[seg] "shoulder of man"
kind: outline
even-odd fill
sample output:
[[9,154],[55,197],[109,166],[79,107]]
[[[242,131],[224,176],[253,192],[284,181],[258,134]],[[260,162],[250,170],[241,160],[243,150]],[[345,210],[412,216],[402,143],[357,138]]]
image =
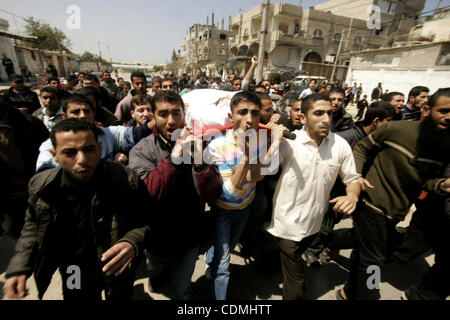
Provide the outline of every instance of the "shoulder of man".
[[30,196],[34,195],[45,187],[53,181],[56,177],[59,172],[63,168],[60,167],[44,170],[38,173],[31,178],[28,185],[28,191]]

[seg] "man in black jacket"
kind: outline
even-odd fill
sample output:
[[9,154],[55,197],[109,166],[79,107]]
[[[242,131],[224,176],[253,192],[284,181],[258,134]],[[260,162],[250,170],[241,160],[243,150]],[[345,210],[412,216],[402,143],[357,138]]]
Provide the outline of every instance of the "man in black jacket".
[[333,114],[332,120],[331,127],[330,131],[334,132],[338,132],[346,130],[352,127],[354,123],[350,114],[346,112],[343,106],[345,101],[345,93],[343,89],[338,87],[333,87],[330,91],[328,95],[330,100],[332,104]]
[[[143,139],[131,149],[129,159],[129,167],[136,171],[145,184],[149,195],[153,201],[153,207],[150,226],[153,231],[150,236],[150,242],[151,246],[147,248],[151,253],[167,258],[170,262],[172,270],[172,299],[181,300],[191,299],[191,280],[198,254],[199,246],[207,230],[204,210],[206,201],[212,204],[220,195],[222,191],[221,183],[214,167],[210,165],[185,163],[175,164],[171,156],[173,149],[178,150],[179,145],[187,142],[181,138],[176,142],[171,137],[184,127],[184,103],[180,96],[172,91],[160,91],[154,96],[152,102],[152,109],[155,119],[155,125],[153,134]],[[150,284],[153,290],[158,291],[155,287],[157,277],[154,272],[150,274]],[[150,256],[150,265],[155,262],[154,256]]]
[[11,82],[11,86],[8,91],[5,92],[3,98],[4,102],[24,112],[31,114],[35,111],[41,107],[38,96],[37,94],[25,86],[23,76],[17,74],[13,74],[10,76]]
[[34,272],[40,299],[42,298],[51,280],[53,273],[59,268],[63,281],[63,294],[65,299],[78,299],[101,300],[102,290],[106,290],[106,299],[131,299],[133,290],[134,268],[127,268],[138,254],[140,246],[148,229],[142,216],[143,208],[148,207],[147,196],[141,181],[132,171],[119,164],[101,160],[101,146],[97,140],[97,131],[93,125],[84,120],[68,119],[58,123],[51,132],[51,139],[54,146],[53,155],[61,167],[42,172],[33,177],[29,185],[29,204],[21,236],[17,243],[15,254],[11,260],[6,273],[7,280],[4,286],[4,292],[11,298],[23,298],[26,294],[25,281]]
[[39,154],[39,145],[49,137],[48,130],[40,120],[13,107],[1,102],[0,105],[0,214],[0,234],[7,235],[14,238],[18,238],[23,225],[24,218],[27,205],[27,186],[29,179],[34,175],[36,162]]

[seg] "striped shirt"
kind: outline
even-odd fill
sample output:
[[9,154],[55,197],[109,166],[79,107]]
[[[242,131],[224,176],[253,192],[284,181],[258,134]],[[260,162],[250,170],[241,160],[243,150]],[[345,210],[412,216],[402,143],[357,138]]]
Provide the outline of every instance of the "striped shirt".
[[[216,138],[209,144],[205,152],[205,158],[210,159],[211,163],[217,166],[223,181],[223,191],[221,195],[215,203],[220,208],[228,210],[239,210],[247,207],[253,200],[255,196],[255,183],[249,183],[245,181],[241,189],[237,189],[231,182],[231,176],[233,175],[241,161],[243,156],[243,151],[239,148],[237,139],[234,133],[234,130],[227,130],[226,134]],[[260,144],[250,144],[250,163],[256,163],[257,155],[263,140],[261,139]]]
[[402,110],[403,116],[403,120],[417,121],[420,120],[421,114],[421,109],[419,108],[412,110],[410,109],[405,105]]

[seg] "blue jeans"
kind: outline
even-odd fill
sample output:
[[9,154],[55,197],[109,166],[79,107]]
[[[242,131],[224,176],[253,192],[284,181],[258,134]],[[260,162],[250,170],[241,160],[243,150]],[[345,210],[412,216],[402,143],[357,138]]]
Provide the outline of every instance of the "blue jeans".
[[196,246],[188,251],[184,252],[179,255],[172,255],[171,259],[172,271],[171,289],[172,293],[172,300],[191,300],[191,279],[195,268],[195,264],[198,257],[199,250],[199,246]]
[[211,277],[213,284],[213,299],[218,300],[225,300],[226,298],[230,274],[230,252],[235,246],[247,222],[250,210],[250,205],[245,208],[240,210],[227,210],[216,207],[211,208],[214,215],[214,222],[213,245],[206,253],[205,262],[211,266]]

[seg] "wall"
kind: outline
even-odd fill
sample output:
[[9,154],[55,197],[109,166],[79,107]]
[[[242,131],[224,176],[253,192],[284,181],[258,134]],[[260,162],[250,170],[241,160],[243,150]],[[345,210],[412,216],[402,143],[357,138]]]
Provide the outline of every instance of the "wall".
[[[383,86],[383,90],[387,89],[390,91],[399,91],[407,95],[410,89],[415,86],[421,85],[429,87],[432,93],[441,87],[445,87],[449,86],[450,72],[450,66],[446,66],[436,65],[442,49],[449,51],[450,44],[448,43],[437,43],[429,45],[413,47],[409,47],[387,50],[383,50],[367,53],[359,53],[352,57],[346,81],[351,83],[355,82],[362,83],[364,94],[370,95],[373,88],[377,86],[378,82],[382,82]],[[381,66],[373,63],[373,57],[377,54],[392,54],[399,55],[398,65],[392,66],[387,65]],[[367,61],[358,61],[363,58]]]

